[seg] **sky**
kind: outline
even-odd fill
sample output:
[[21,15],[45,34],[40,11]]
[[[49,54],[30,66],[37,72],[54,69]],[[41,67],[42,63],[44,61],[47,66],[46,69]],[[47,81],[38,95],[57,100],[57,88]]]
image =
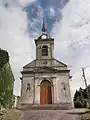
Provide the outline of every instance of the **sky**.
[[23,66],[35,59],[35,46],[34,39],[40,36],[41,34],[42,20],[44,15],[45,18],[47,29],[48,34],[55,38],[55,58],[61,61],[62,62],[66,63],[71,71],[72,79],[70,82],[70,85],[72,94],[80,87],[84,88],[85,87],[84,82],[82,75],[82,67],[85,67],[85,71],[87,80],[87,83],[90,84],[90,61],[90,34],[90,4],[89,0],[0,0],[0,48],[7,50],[9,53],[10,58],[10,62],[15,79],[14,92],[15,95],[20,95],[20,75],[21,77],[20,70],[21,72]]

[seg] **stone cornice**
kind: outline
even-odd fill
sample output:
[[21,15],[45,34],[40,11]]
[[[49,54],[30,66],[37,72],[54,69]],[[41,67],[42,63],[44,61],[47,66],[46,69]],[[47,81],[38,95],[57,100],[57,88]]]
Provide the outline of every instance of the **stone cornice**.
[[21,71],[22,74],[30,74],[43,73],[69,73],[71,71],[69,70],[58,70],[54,71]]

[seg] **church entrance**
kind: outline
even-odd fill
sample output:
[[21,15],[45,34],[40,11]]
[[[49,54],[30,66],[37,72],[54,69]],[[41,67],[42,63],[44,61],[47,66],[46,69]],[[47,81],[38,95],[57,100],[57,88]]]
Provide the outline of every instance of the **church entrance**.
[[44,105],[45,104],[52,104],[52,96],[51,87],[51,83],[47,80],[45,80],[41,82],[40,87],[40,104]]

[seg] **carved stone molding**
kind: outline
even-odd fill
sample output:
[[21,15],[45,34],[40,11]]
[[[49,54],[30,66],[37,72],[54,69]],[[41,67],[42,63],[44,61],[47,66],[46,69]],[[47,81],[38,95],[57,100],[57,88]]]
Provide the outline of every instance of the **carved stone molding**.
[[51,82],[51,83],[53,87],[53,79],[57,77],[38,77],[38,81],[37,86],[40,86],[40,84],[43,80],[47,80]]

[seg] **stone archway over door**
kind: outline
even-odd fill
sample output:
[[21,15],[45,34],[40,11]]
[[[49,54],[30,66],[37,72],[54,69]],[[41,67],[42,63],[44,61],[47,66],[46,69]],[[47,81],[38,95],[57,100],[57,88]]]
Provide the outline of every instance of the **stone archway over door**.
[[51,87],[51,83],[47,80],[45,80],[41,82],[40,87],[40,104],[52,104],[52,96]]

